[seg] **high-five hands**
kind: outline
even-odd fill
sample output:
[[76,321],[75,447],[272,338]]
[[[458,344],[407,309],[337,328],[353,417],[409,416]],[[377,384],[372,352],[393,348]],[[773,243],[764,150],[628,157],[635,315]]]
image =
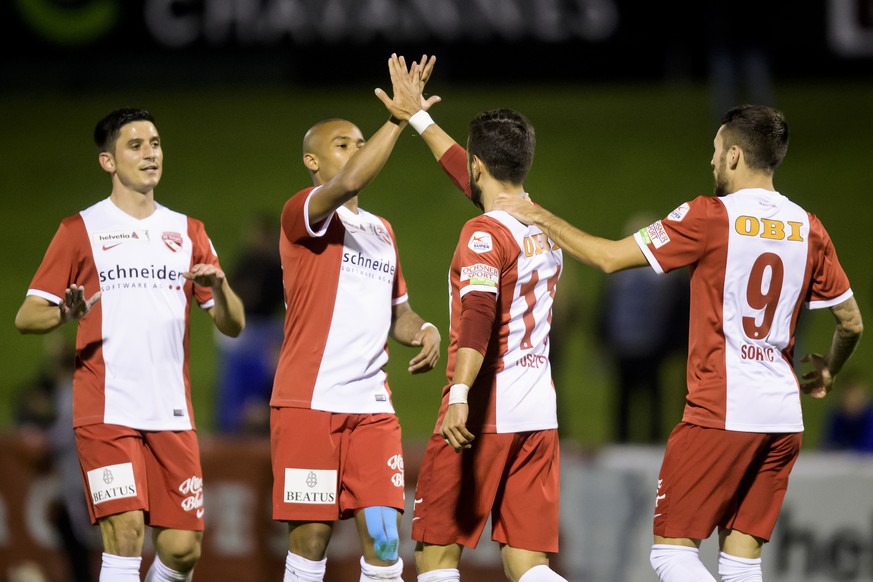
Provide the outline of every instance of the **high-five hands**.
[[436,61],[436,56],[422,55],[421,63],[414,61],[408,68],[404,57],[393,54],[388,61],[390,78],[392,83],[393,98],[389,96],[382,88],[375,89],[376,96],[381,100],[393,117],[401,121],[408,121],[410,117],[420,110],[427,110],[442,99],[438,96],[424,97],[423,90],[431,75]]

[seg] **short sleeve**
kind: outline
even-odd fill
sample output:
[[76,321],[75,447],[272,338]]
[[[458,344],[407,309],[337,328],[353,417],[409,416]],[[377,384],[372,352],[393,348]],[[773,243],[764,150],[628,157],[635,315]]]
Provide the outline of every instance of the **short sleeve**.
[[[60,303],[67,288],[74,283],[78,283],[83,260],[83,249],[88,240],[86,229],[80,215],[77,214],[62,221],[51,242],[38,269],[31,282],[27,294],[41,297],[55,304]],[[98,290],[86,290],[86,293],[92,293]]]

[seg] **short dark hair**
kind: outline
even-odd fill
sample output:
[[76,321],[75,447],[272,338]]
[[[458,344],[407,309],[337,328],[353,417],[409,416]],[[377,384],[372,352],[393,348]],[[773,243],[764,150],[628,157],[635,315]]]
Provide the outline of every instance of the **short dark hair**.
[[789,128],[783,113],[769,106],[757,105],[742,105],[731,109],[724,115],[721,123],[724,127],[723,136],[725,149],[737,145],[744,153],[748,165],[752,168],[772,173],[782,161],[787,153],[789,138]]
[[93,137],[96,145],[101,152],[113,149],[121,129],[124,125],[137,121],[148,121],[154,124],[154,119],[150,112],[144,109],[124,107],[113,110],[98,122],[95,128]]
[[536,142],[534,128],[527,118],[520,113],[510,109],[501,108],[484,112],[475,117],[470,124],[468,147],[469,155],[478,157],[486,166],[491,175],[498,181],[519,185],[523,183],[532,165]]

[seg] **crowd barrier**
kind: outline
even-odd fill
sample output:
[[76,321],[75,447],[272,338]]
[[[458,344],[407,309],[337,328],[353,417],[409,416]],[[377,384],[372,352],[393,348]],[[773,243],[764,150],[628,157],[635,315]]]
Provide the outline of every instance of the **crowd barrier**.
[[[605,447],[595,452],[579,450],[565,442],[562,452],[561,550],[552,567],[573,582],[643,582],[656,580],[647,561],[651,540],[651,519],[658,469],[663,451],[661,447]],[[804,451],[797,463],[774,537],[764,550],[764,577],[770,582],[812,582],[873,580],[873,457]],[[260,582],[281,580],[287,541],[284,526],[270,520],[271,479],[269,443],[266,439],[241,440],[206,435],[201,437],[207,528],[195,579],[207,582]],[[10,571],[30,565],[41,569],[49,582],[71,581],[54,519],[63,487],[82,487],[79,483],[61,482],[48,465],[41,442],[23,434],[0,434],[0,580],[6,580]],[[360,548],[353,524],[345,521],[337,527],[329,549],[327,582],[358,581]],[[477,550],[465,552],[461,563],[465,580],[479,582],[504,581],[499,552],[490,539],[490,524]],[[408,516],[423,446],[405,447]],[[401,527],[401,556],[405,563],[404,580],[415,580],[413,550],[407,517]],[[701,558],[714,572],[717,552],[715,535],[702,546]],[[142,569],[144,573],[154,553],[148,542]],[[95,568],[99,567],[99,542],[91,548]]]

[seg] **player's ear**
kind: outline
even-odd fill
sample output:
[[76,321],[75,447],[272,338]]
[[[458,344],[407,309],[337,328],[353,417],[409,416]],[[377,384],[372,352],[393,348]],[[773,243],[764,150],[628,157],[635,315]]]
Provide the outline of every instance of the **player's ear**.
[[98,161],[100,165],[106,172],[111,173],[115,173],[115,166],[114,157],[109,152],[103,151],[98,154]]
[[317,159],[313,155],[309,153],[305,153],[303,157],[303,162],[305,167],[309,170],[315,173],[318,169],[318,163]]
[[732,170],[736,169],[743,154],[742,150],[736,145],[733,145],[728,152],[727,159],[727,163],[728,167]]
[[470,161],[470,177],[472,181],[476,182],[480,179],[482,171],[482,167],[481,162],[478,157],[474,155]]

